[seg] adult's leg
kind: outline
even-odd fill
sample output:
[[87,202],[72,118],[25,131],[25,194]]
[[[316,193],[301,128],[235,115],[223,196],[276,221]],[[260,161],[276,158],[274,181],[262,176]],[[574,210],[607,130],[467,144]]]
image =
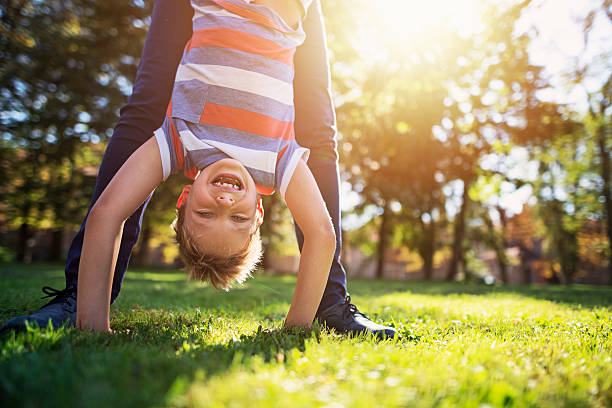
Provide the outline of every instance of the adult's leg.
[[[153,135],[153,131],[159,127],[163,121],[166,108],[170,99],[176,71],[185,45],[191,34],[191,19],[193,11],[188,0],[157,0],[154,4],[151,23],[137,72],[132,95],[128,99],[128,103],[120,110],[120,118],[106,151],[100,168],[90,208],[90,210],[113,177],[130,155]],[[118,296],[132,250],[138,239],[144,211],[148,202],[148,199],[125,223],[112,286],[111,303]],[[67,288],[76,288],[80,258],[82,249],[86,217],[70,246],[65,271]]]
[[[170,98],[176,72],[185,44],[191,35],[191,19],[193,12],[189,0],[155,0],[151,23],[136,76],[132,95],[128,99],[128,103],[120,110],[120,118],[106,151],[100,168],[92,201],[92,207],[115,174],[131,154],[153,135],[153,131],[161,125]],[[65,270],[66,282],[66,289],[59,291],[46,287],[42,290],[50,297],[54,297],[49,303],[31,315],[19,316],[8,321],[0,328],[0,332],[24,329],[27,322],[45,326],[50,321],[55,328],[65,323],[74,325],[76,312],[76,290],[78,275],[78,270],[84,235],[85,218],[70,247]],[[143,212],[146,206],[146,202],[125,223],[121,244],[112,287],[111,303],[119,293],[132,249],[138,239]]]
[[[338,164],[338,158],[335,139],[336,131],[335,114],[331,98],[329,64],[320,1],[314,1],[309,10],[303,25],[307,36],[303,45],[296,50],[295,60],[294,100],[296,110],[295,125],[296,140],[301,145],[311,150],[308,165],[315,178],[332,219],[337,239],[337,244],[328,280],[319,309],[321,311],[334,304],[342,302],[347,295],[346,282],[346,273],[340,261],[341,243]],[[304,236],[296,225],[296,236],[301,249]]]

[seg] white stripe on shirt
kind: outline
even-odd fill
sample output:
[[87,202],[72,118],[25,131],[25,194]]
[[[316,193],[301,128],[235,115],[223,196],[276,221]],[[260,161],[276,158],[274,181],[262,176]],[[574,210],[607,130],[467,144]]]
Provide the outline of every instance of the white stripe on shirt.
[[208,5],[201,5],[196,3],[192,1],[191,4],[194,10],[194,14],[193,18],[194,20],[203,16],[207,15],[211,15],[223,17],[230,17],[238,19],[244,20],[245,18],[230,12],[220,6],[216,4]]
[[184,147],[188,151],[216,148],[231,157],[239,161],[245,166],[257,170],[270,173],[275,173],[277,152],[255,150],[238,146],[211,140],[202,140],[197,138],[193,133],[188,130],[184,130],[180,132],[180,137]]
[[163,174],[163,180],[166,180],[170,174],[171,170],[171,163],[169,147],[167,143],[165,133],[161,127],[153,132],[158,143],[161,159]]
[[287,165],[283,174],[283,178],[280,184],[280,190],[279,192],[284,200],[286,191],[299,161],[302,159],[306,162],[309,158],[310,150],[306,148],[301,147],[294,152],[291,159]]
[[184,64],[179,65],[176,76],[176,82],[185,81],[196,79],[208,84],[243,91],[273,99],[289,106],[293,106],[293,84],[282,81],[260,73],[227,66],[200,64]]

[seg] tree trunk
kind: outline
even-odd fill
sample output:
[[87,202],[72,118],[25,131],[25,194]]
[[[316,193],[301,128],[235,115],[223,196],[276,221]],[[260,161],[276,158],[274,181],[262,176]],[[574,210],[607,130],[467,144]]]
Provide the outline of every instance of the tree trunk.
[[520,243],[519,248],[520,268],[522,275],[523,279],[523,283],[528,284],[532,284],[532,271],[530,266],[531,252],[526,246]]
[[501,279],[504,284],[508,284],[508,277],[506,257],[504,251],[505,253],[505,248],[501,247],[496,248],[496,254],[500,271]]
[[573,279],[575,276],[577,269],[577,249],[576,234],[568,231],[562,230],[559,240],[557,244],[557,249],[561,266],[561,272],[559,277],[562,284],[567,285],[573,283]]
[[[280,211],[278,194],[264,197],[265,220],[260,228],[260,233],[263,245],[263,251],[261,265],[266,272],[275,272],[272,267],[272,262],[274,251],[274,240],[279,234],[277,230],[278,228],[278,224],[281,222],[279,214]],[[297,235],[297,225],[294,221],[294,226]]]
[[433,273],[433,261],[435,250],[435,237],[436,227],[433,218],[429,225],[425,223],[420,219],[419,220],[424,238],[419,253],[423,261],[423,267],[424,279],[428,281],[432,279]]
[[[30,226],[27,222],[30,214],[31,208],[31,204],[26,202],[23,207],[19,208],[21,217],[23,217],[23,221],[18,230],[17,242],[16,255],[16,261],[23,263],[31,263],[31,246],[29,245],[32,232]],[[24,194],[27,194],[27,190]]]
[[32,232],[30,226],[25,222],[21,224],[18,230],[18,244],[16,257],[16,261],[27,264],[31,263],[32,259]]
[[385,253],[387,245],[387,227],[389,215],[389,205],[387,201],[385,201],[383,208],[381,223],[379,231],[379,239],[377,251],[377,260],[376,275],[376,279],[382,279],[384,275],[384,271]]
[[270,272],[271,270],[271,262],[270,251],[266,250],[265,246],[264,248],[261,260],[261,266],[266,272]]
[[[500,267],[502,282],[506,284],[509,283],[507,268],[508,270],[508,258],[506,252],[506,248],[507,244],[506,237],[507,219],[505,210],[499,206],[497,206],[497,210],[499,214],[500,218],[501,228],[501,232],[499,241],[498,246],[498,251],[497,255],[498,263]],[[492,232],[494,233],[494,229]]]
[[62,252],[63,230],[61,229],[55,229],[52,231],[51,242],[49,252],[48,260],[51,262],[57,262],[61,260],[62,256]]
[[451,259],[448,269],[446,279],[447,281],[451,281],[455,279],[457,275],[459,266],[462,262],[464,255],[463,241],[465,234],[465,219],[467,215],[467,210],[469,203],[469,197],[468,193],[469,187],[468,183],[464,179],[463,199],[460,212],[456,215]]
[[[606,143],[606,131],[608,127],[605,123],[598,127],[598,133],[597,138],[601,163],[601,167],[603,183],[604,208],[604,212],[606,223],[608,242],[609,248],[609,252],[612,253],[612,199],[611,182],[610,153],[607,148]],[[608,259],[608,269],[609,279],[608,283],[612,286],[612,259]]]
[[557,244],[557,251],[559,255],[560,264],[560,268],[559,279],[561,283],[565,285],[569,284],[569,274],[570,276],[568,265],[566,250],[565,246],[563,243],[563,238],[560,238]]

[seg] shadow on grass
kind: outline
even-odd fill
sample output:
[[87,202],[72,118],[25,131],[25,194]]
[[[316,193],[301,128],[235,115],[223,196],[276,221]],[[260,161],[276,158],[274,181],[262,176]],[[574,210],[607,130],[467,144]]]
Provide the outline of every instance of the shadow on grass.
[[180,389],[188,386],[198,377],[205,379],[221,374],[236,364],[247,367],[255,356],[267,363],[285,363],[287,354],[292,350],[304,351],[308,340],[320,341],[320,329],[300,330],[296,329],[268,330],[258,329],[253,335],[244,335],[223,344],[209,344],[204,340],[211,329],[210,321],[198,321],[199,316],[174,318],[171,326],[152,325],[147,323],[132,324],[128,330],[119,325],[117,334],[87,333],[63,329],[57,331],[34,328],[18,335],[4,336],[0,341],[0,393],[3,406],[127,406],[165,406]]
[[183,281],[161,282],[140,277],[136,274],[132,274],[123,285],[122,293],[117,302],[117,310],[123,310],[127,307],[136,304],[143,307],[156,308],[167,308],[171,307],[192,309],[198,307],[213,312],[229,311],[238,313],[265,310],[264,314],[275,308],[288,308],[292,298],[295,282],[292,277],[282,277],[258,276],[254,279],[250,279],[242,286],[233,288],[227,292],[214,290],[210,285],[206,285],[199,282],[188,282],[186,277]]

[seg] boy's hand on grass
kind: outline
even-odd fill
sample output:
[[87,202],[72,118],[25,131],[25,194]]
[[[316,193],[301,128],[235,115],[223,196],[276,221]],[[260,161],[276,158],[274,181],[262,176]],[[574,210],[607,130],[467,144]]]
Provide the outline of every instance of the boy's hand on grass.
[[77,308],[77,318],[76,327],[80,330],[89,330],[97,332],[104,332],[102,331],[111,332],[110,326],[109,319],[107,316],[89,316],[87,315],[83,316],[79,315]]

